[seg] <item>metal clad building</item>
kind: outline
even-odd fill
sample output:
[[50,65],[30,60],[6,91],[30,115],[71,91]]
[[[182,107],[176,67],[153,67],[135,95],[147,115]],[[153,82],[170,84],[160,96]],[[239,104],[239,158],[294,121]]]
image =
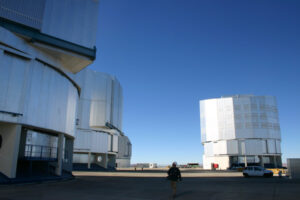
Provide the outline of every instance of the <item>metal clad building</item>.
[[76,0],[72,1],[68,0],[0,0],[0,137],[1,141],[0,154],[0,172],[9,178],[14,178],[34,175],[34,172],[60,175],[64,172],[72,172],[72,161],[73,143],[75,135],[76,113],[80,92],[79,85],[71,78],[71,73],[78,72],[95,60],[95,41],[98,7],[98,0]]
[[221,169],[226,169],[234,165],[244,164],[242,165],[257,164],[267,166],[277,166],[281,165],[281,138],[279,122],[277,105],[275,97],[271,96],[237,95],[233,96],[204,100],[200,101],[200,112],[201,134],[201,139],[204,146],[203,165],[205,169],[211,169],[213,163],[218,164]]
[[128,137],[120,135],[122,136],[119,137],[118,150],[119,150],[118,152],[116,161],[118,169],[119,168],[125,168],[130,167],[130,163],[132,152],[132,145]]
[[122,121],[123,99],[122,88],[118,80],[111,75],[87,69],[78,72],[74,78],[81,87],[81,94],[78,106],[76,139],[74,149],[74,166],[82,166],[78,164],[87,164],[87,168],[91,168],[91,164],[95,164],[105,168],[115,168],[116,156],[118,152],[122,152],[124,150],[119,148],[120,139],[123,139],[122,126]]

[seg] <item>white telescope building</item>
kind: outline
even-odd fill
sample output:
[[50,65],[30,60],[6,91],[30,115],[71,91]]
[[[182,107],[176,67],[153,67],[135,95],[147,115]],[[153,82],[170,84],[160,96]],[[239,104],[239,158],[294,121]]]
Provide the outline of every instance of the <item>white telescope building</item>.
[[96,56],[95,43],[97,26],[98,6],[99,2],[95,0],[37,0],[14,0],[4,1],[0,0],[0,7],[0,173],[10,179],[21,177],[45,176],[70,174],[72,169],[72,161],[73,143],[75,135],[76,113],[77,103],[79,99],[80,91],[79,85],[71,78],[70,74],[76,73],[92,63]]
[[130,163],[131,151],[131,144],[122,131],[123,96],[122,88],[118,80],[114,77],[108,74],[87,69],[86,69],[76,74],[75,79],[81,88],[81,94],[78,106],[77,123],[76,137],[75,141],[73,158],[74,168],[78,170],[87,168],[90,169],[96,169],[100,167],[105,168],[116,168],[116,163],[117,155],[126,155],[129,163]]
[[276,98],[272,96],[234,95],[236,96],[228,96],[214,99],[200,100],[201,137],[202,143],[204,147],[203,164],[204,169],[212,169],[213,164],[217,164],[220,169],[226,169],[236,165],[259,165],[267,167],[282,165],[281,156],[281,137]]

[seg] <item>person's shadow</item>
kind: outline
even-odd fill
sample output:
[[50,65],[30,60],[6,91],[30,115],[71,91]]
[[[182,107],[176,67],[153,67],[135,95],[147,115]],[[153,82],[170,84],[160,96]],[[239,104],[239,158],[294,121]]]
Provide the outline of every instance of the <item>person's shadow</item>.
[[188,194],[192,194],[194,192],[192,190],[188,190],[186,191],[181,192],[177,194],[176,194],[175,198],[171,197],[170,199],[175,199],[183,196]]

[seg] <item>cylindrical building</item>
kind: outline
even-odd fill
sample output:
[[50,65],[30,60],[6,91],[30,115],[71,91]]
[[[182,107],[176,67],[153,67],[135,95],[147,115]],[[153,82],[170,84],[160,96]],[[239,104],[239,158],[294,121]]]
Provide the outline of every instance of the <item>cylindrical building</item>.
[[[119,152],[122,156],[125,149],[122,147],[124,134],[122,130],[123,94],[122,93],[122,88],[118,80],[114,77],[108,74],[87,69],[85,69],[75,75],[74,78],[81,88],[81,94],[78,106],[76,133],[76,138],[74,148],[74,153],[73,158],[74,168],[78,170],[88,168],[99,168],[98,166],[105,168],[116,168],[116,157]],[[128,155],[129,161],[130,163],[130,158]]]
[[81,70],[94,61],[96,52],[95,45],[98,8],[99,2],[94,0],[79,1],[63,0],[43,0],[37,1],[11,0],[9,1],[0,1],[0,142],[0,173],[9,178],[28,177],[36,175],[41,176],[59,176],[66,172],[71,173],[72,169],[72,161],[73,143],[75,135],[76,111],[81,89],[76,82],[71,78],[71,74]]
[[227,169],[234,166],[261,165],[267,167],[272,167],[281,166],[281,138],[276,98],[272,96],[234,95],[236,96],[228,96],[214,99],[200,100],[201,139],[204,147],[203,164],[204,169],[212,169],[215,165],[221,169]]

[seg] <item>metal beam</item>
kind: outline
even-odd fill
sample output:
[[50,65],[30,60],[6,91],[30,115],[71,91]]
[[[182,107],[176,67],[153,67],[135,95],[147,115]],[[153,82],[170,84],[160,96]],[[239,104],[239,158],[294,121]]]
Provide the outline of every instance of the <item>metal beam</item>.
[[91,60],[95,60],[96,56],[96,47],[92,48],[88,48],[74,43],[63,40],[52,36],[42,33],[38,30],[18,23],[10,21],[0,17],[0,26],[1,26],[13,32],[24,36],[29,38],[32,42],[36,41],[42,43],[65,50],[73,52],[87,57],[91,59]]

